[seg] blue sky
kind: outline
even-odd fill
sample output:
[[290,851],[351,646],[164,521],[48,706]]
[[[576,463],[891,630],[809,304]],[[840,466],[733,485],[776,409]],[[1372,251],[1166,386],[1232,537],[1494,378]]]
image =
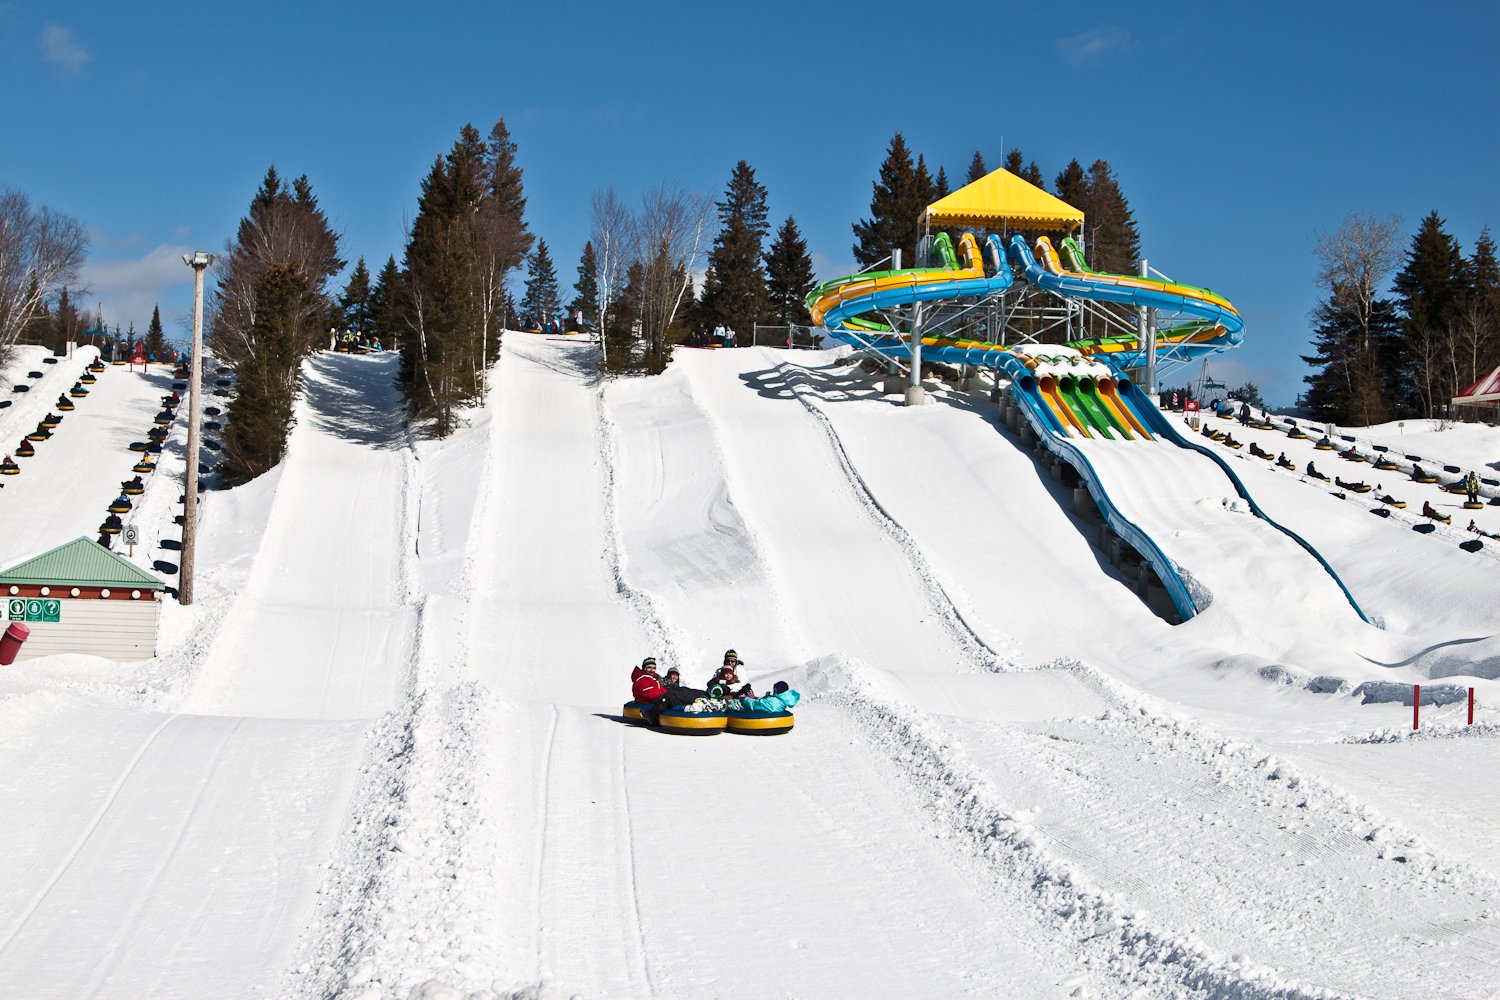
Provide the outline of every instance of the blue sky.
[[1247,344],[1214,367],[1233,382],[1252,377],[1279,403],[1299,391],[1310,310],[1318,300],[1312,242],[1351,211],[1403,215],[1408,232],[1435,207],[1467,250],[1486,222],[1500,231],[1500,7],[1482,3],[1416,4],[948,4],[809,4],[391,4],[206,4],[154,9],[155,5],[0,3],[0,182],[83,220],[96,236],[87,279],[109,322],[144,324],[159,300],[171,331],[190,307],[190,274],[179,254],[224,245],[268,164],[310,177],[352,260],[398,254],[422,175],[463,124],[507,120],[519,145],[533,230],[547,239],[569,284],[587,231],[590,193],[611,183],[628,196],[664,179],[718,194],[737,159],[748,159],[769,189],[773,224],[795,214],[824,278],[851,270],[850,224],[867,212],[873,179],[893,131],[957,179],[977,147],[997,166],[1004,138],[1054,177],[1070,158],[1110,160],[1133,206],[1151,262],[1173,277],[1225,293],[1247,317]]

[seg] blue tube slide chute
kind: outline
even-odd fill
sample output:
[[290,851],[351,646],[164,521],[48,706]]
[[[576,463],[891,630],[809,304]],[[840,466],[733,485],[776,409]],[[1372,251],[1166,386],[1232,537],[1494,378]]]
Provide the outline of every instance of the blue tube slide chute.
[[1226,459],[1215,450],[1185,435],[1151,403],[1142,390],[1127,379],[1120,379],[1117,383],[1118,394],[1138,415],[1146,418],[1146,426],[1157,436],[1178,446],[1201,453],[1216,463],[1229,479],[1240,497],[1245,500],[1253,514],[1292,540],[1311,555],[1333,580],[1357,615],[1369,625],[1370,621],[1338,574],[1322,555],[1306,540],[1268,515],[1256,502],[1243,482]]

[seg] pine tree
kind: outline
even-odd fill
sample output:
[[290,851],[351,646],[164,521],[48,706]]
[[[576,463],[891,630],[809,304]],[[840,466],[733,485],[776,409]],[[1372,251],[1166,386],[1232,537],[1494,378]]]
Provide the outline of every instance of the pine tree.
[[789,216],[777,233],[765,257],[769,305],[768,316],[771,323],[778,325],[808,325],[811,320],[804,300],[815,284],[812,261],[806,243],[800,233],[793,217]]
[[982,178],[989,172],[986,166],[985,161],[980,151],[976,150],[969,165],[966,177],[966,183],[972,183]]
[[1138,270],[1140,255],[1140,238],[1132,212],[1112,170],[1107,162],[1101,159],[1094,162],[1087,173],[1085,204],[1077,207],[1083,208],[1089,228],[1087,247],[1089,264],[1094,270],[1116,274],[1133,274]]
[[557,313],[560,303],[559,287],[556,271],[545,240],[538,240],[534,251],[527,263],[527,277],[525,283],[525,294],[520,308],[528,323],[540,329]]
[[515,164],[515,146],[502,119],[484,140],[472,125],[465,125],[447,155],[438,157],[421,185],[417,211],[405,251],[397,309],[402,355],[402,384],[413,413],[432,420],[437,435],[445,436],[457,427],[457,407],[483,393],[488,367],[498,356],[501,331],[507,314],[507,276],[524,260],[532,239],[521,216],[525,206],[520,170]]
[[358,331],[368,334],[372,332],[370,327],[371,305],[371,293],[370,276],[363,257],[360,257],[347,283],[339,304],[341,322],[344,329]]
[[597,258],[591,241],[586,241],[577,270],[577,280],[573,287],[576,293],[575,297],[570,305],[570,309],[582,315],[587,329],[591,331],[598,329],[598,300],[599,294]]
[[916,214],[920,214],[934,199],[935,184],[926,164],[924,155],[919,153],[915,173],[915,197],[918,204]]
[[368,308],[367,331],[386,349],[399,349],[399,323],[397,314],[401,277],[394,256],[390,256],[374,282],[369,295]]
[[764,240],[769,230],[766,187],[756,180],[753,168],[742,159],[733,169],[723,200],[716,203],[720,227],[708,256],[701,300],[696,311],[702,322],[710,326],[724,325],[748,341],[755,325],[765,317],[767,305],[766,278],[761,258]]
[[144,350],[149,359],[163,360],[167,359],[168,347],[164,334],[159,312],[159,306],[154,306],[152,314],[145,337]]
[[231,480],[242,482],[264,473],[281,459],[293,419],[301,360],[315,347],[325,344],[330,318],[337,314],[327,283],[346,266],[338,254],[339,236],[333,231],[305,174],[286,186],[272,166],[253,198],[227,254],[221,260],[219,285],[214,294],[211,338],[217,355],[234,366],[238,388],[225,441],[225,461]]
[[861,266],[870,267],[889,256],[893,247],[903,250],[903,263],[910,264],[919,235],[918,215],[930,200],[927,196],[929,191],[920,184],[909,150],[901,133],[897,132],[891,141],[886,158],[880,167],[879,178],[874,184],[869,218],[852,226],[856,242],[851,251]]
[[950,185],[944,168],[940,165],[939,170],[933,184],[933,189],[932,200],[935,201],[947,196],[950,192]]
[[1434,211],[1424,218],[1411,242],[1404,267],[1395,275],[1393,286],[1404,317],[1402,324],[1404,359],[1399,374],[1411,395],[1402,401],[1405,409],[1422,411],[1431,417],[1438,406],[1446,402],[1469,381],[1459,367],[1464,307],[1468,299],[1469,281],[1467,264],[1455,239],[1445,231],[1445,222]]
[[1014,147],[1007,152],[1004,167],[1013,174],[1034,185],[1045,190],[1045,182],[1042,172],[1034,160],[1027,163],[1023,166],[1023,157],[1020,149]]
[[1303,379],[1309,387],[1305,401],[1317,420],[1346,425],[1367,426],[1387,420],[1392,415],[1387,400],[1388,380],[1385,359],[1399,349],[1400,321],[1393,300],[1377,299],[1371,303],[1367,328],[1355,298],[1336,289],[1315,311],[1314,354],[1301,359],[1316,371]]
[[1055,179],[1055,191],[1058,197],[1073,208],[1086,212],[1088,201],[1088,177],[1080,162],[1075,157]]

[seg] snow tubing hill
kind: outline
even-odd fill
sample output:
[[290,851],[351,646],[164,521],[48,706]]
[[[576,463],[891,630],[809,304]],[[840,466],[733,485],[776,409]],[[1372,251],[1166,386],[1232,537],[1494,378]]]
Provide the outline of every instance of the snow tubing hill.
[[[691,713],[679,707],[656,713],[658,721],[656,728],[663,731],[686,735],[703,736],[719,734],[726,728],[728,715],[723,712]],[[649,705],[633,701],[625,703],[622,714],[627,721],[643,725],[650,725],[643,710],[650,709]]]

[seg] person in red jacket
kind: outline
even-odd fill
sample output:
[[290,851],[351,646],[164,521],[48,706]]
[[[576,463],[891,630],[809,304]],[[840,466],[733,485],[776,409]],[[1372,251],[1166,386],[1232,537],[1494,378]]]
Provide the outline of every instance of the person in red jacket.
[[643,706],[642,713],[651,725],[657,724],[657,715],[662,711],[690,704],[708,695],[706,691],[677,686],[667,687],[658,676],[656,658],[647,656],[639,667],[632,670],[632,699]]
[[667,693],[667,689],[658,676],[656,658],[647,656],[640,666],[632,671],[632,696],[635,701],[645,704],[652,704]]

